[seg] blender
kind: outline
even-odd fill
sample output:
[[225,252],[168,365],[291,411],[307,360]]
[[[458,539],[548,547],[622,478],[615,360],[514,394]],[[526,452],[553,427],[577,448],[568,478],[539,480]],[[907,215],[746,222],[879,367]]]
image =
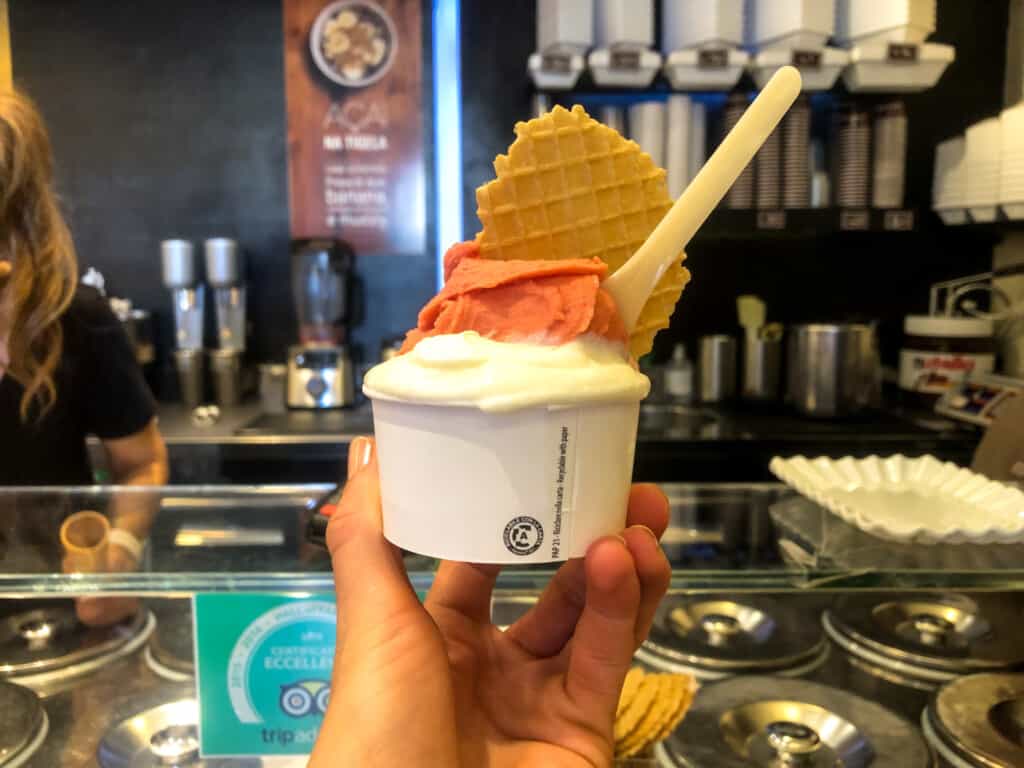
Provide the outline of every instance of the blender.
[[288,356],[287,405],[295,409],[332,409],[353,405],[355,398],[354,371],[346,340],[347,325],[351,316],[352,251],[342,242],[330,240],[296,241],[292,251],[292,284],[299,328],[299,344],[290,348]]

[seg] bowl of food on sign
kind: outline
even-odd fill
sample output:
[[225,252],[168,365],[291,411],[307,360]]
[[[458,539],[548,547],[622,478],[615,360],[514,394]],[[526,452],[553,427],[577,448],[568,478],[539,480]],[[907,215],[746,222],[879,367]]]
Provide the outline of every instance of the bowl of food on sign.
[[396,52],[397,38],[394,24],[386,12],[377,4],[363,0],[339,0],[328,5],[320,12],[313,24],[310,36],[310,49],[314,63],[324,76],[338,84],[351,87],[364,87],[377,81],[390,69]]

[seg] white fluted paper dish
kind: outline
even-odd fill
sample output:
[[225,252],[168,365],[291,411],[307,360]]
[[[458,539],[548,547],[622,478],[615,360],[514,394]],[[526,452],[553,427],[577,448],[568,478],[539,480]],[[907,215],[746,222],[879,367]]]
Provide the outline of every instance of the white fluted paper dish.
[[896,455],[885,458],[874,456],[863,459],[848,457],[837,460],[822,457],[811,459],[802,456],[772,459],[770,469],[781,481],[863,531],[881,538],[927,544],[950,543],[1008,543],[1024,541],[1024,492],[948,462],[942,462],[930,455],[917,458]]

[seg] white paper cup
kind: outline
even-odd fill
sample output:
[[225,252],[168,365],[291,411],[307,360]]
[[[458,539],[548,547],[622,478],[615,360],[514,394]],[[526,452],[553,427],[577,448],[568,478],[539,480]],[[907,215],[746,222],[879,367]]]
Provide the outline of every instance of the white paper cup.
[[632,473],[639,409],[639,402],[599,404],[568,408],[537,407],[493,414],[475,408],[418,404],[377,399],[373,401],[374,427],[380,471],[384,534],[389,541],[406,550],[431,557],[476,563],[517,564],[556,562],[584,555],[590,544],[602,536],[619,533],[624,527]]

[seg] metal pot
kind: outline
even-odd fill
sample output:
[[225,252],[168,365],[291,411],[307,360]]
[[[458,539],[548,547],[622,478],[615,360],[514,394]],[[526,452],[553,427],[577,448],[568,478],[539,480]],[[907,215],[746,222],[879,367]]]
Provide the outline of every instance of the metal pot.
[[113,626],[92,628],[86,627],[77,621],[72,601],[46,600],[0,618],[0,677],[30,688],[42,696],[47,697],[74,686],[79,681],[118,659],[131,655],[147,641],[156,623],[148,612],[142,612]]
[[741,768],[786,766],[868,768],[926,768],[935,764],[930,748],[915,727],[909,722],[876,703],[845,692],[808,681],[762,676],[733,678],[704,686],[680,726],[656,749],[662,765],[692,768]]
[[660,671],[690,674],[702,681],[715,680],[735,675],[755,673],[794,676],[806,674],[822,664],[828,653],[828,645],[817,619],[817,614],[806,602],[790,599],[783,601],[754,596],[702,595],[672,595],[663,600],[659,606],[648,638],[637,651],[636,659],[647,666]]
[[788,398],[801,413],[808,416],[830,418],[853,414],[877,402],[880,391],[880,365],[874,327],[864,324],[811,324],[792,326],[789,331],[787,381]]
[[853,595],[841,597],[822,617],[823,626],[837,648],[830,663],[821,671],[820,679],[872,699],[886,702],[893,709],[910,718],[917,719],[934,691],[947,682],[971,672],[1003,670],[1024,664],[1024,647],[1018,639],[1024,601],[1012,594],[944,595],[898,593],[886,595]]
[[944,686],[935,696],[922,716],[922,726],[926,738],[940,756],[940,765],[952,768],[1014,768],[1024,765],[1024,675],[984,673],[960,678]]
[[48,720],[44,709],[37,695],[29,689],[0,680],[0,766],[14,766],[23,765],[40,747],[48,730]]

